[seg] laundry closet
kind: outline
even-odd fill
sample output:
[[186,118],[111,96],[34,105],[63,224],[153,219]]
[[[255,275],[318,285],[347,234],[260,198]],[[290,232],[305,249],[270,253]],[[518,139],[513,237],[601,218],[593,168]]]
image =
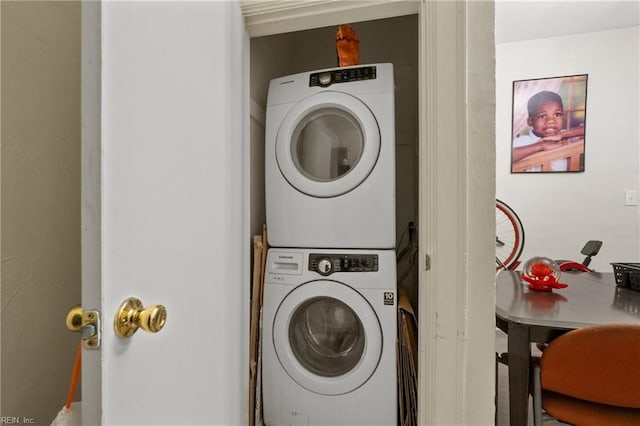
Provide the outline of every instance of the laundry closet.
[[[395,93],[396,225],[396,244],[401,243],[398,251],[406,254],[398,266],[398,288],[406,291],[413,306],[417,310],[417,274],[413,251],[407,248],[411,242],[417,246],[418,217],[418,15],[403,16],[362,22],[345,22],[353,27],[359,36],[359,64],[393,63]],[[336,25],[314,29],[254,38],[250,42],[250,96],[251,186],[250,191],[252,235],[260,234],[266,221],[265,206],[265,115],[269,83],[272,79],[298,73],[338,67],[336,48]]]

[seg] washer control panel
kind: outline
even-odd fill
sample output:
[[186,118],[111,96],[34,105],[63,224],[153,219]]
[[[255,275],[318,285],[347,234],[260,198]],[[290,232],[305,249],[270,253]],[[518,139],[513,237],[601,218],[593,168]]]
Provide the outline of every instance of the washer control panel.
[[358,254],[354,255],[334,254],[318,254],[310,253],[309,260],[308,270],[316,272],[323,276],[327,276],[335,272],[378,272],[378,255],[370,254]]
[[376,66],[366,66],[357,68],[339,69],[318,72],[310,74],[309,85],[311,87],[316,86],[327,87],[335,83],[342,83],[365,80],[376,79]]

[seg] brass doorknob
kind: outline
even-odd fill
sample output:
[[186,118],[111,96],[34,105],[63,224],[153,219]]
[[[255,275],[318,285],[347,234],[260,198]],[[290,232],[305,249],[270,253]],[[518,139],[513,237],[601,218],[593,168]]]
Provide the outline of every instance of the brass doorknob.
[[152,305],[144,308],[142,302],[136,298],[132,297],[125,300],[120,307],[114,319],[114,328],[117,335],[121,337],[130,337],[140,328],[151,333],[155,333],[161,330],[165,326],[167,316],[166,309],[163,305]]
[[81,305],[77,305],[72,308],[67,315],[66,320],[66,325],[69,330],[75,332],[80,332],[83,320],[83,313]]

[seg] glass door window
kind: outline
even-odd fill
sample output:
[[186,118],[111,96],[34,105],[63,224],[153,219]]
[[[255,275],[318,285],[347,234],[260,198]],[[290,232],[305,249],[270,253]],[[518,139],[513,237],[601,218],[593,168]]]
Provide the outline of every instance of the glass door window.
[[335,108],[323,108],[307,116],[299,122],[293,133],[291,148],[291,155],[298,170],[308,178],[317,181],[331,181],[343,176],[356,166],[362,155],[364,144],[364,137],[359,124],[353,117],[342,110]]
[[[377,316],[371,305],[357,290],[346,284],[329,280],[316,280],[299,285],[286,296],[279,306],[273,321],[273,343],[278,360],[289,376],[303,387],[319,394],[330,395],[338,395],[348,393],[361,386],[371,377],[378,365],[382,353],[383,343],[382,329]],[[392,346],[395,342],[386,342]]]
[[283,177],[297,190],[307,195],[321,198],[334,197],[347,193],[358,187],[371,173],[377,162],[380,151],[380,132],[377,121],[368,107],[358,99],[345,93],[326,91],[307,97],[293,106],[281,123],[276,138],[276,160]]
[[299,363],[315,374],[327,377],[334,377],[347,373],[357,365],[363,354],[365,346],[365,334],[362,323],[355,312],[348,306],[335,298],[327,297],[318,297],[305,302],[293,313],[289,328],[289,338],[292,350]]

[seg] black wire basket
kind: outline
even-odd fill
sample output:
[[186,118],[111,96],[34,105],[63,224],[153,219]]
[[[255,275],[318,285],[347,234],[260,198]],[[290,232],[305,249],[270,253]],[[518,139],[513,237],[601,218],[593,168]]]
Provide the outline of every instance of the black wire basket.
[[612,263],[616,284],[621,287],[637,291],[640,291],[640,263]]

